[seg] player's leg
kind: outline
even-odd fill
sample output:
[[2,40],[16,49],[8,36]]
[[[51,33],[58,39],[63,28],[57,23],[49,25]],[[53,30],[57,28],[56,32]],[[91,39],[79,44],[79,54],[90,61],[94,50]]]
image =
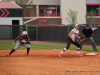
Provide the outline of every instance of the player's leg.
[[67,44],[66,48],[63,49],[59,55],[60,58],[63,52],[64,52],[69,48],[72,41],[68,36],[67,43]]
[[9,56],[22,45],[21,44],[18,40],[16,45],[7,56]]
[[97,51],[96,45],[94,41],[94,40],[89,38],[90,41],[92,46],[93,50]]
[[75,42],[71,42],[76,46],[77,46],[77,54],[78,56],[82,56],[80,53],[80,45],[76,40]]
[[27,48],[27,55],[29,55],[30,48],[30,44],[25,43],[25,44],[22,45]]
[[80,51],[82,48],[84,43],[87,39],[85,37],[85,40],[80,42]]

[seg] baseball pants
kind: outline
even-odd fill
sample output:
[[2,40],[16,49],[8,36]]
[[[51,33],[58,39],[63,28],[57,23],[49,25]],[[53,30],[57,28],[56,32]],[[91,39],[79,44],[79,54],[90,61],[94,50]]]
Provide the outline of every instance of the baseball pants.
[[27,48],[30,48],[30,45],[26,43],[24,44],[22,44],[18,39],[16,46],[15,45],[14,50],[17,50],[21,45]]
[[79,48],[80,48],[80,44],[76,41],[74,43],[70,37],[68,37],[67,42],[66,50],[67,49],[69,48],[71,43],[78,47]]
[[81,49],[84,43],[85,42],[89,40],[91,43],[93,50],[97,51],[96,44],[95,44],[93,39],[87,38],[85,38],[85,40],[80,42],[80,49]]

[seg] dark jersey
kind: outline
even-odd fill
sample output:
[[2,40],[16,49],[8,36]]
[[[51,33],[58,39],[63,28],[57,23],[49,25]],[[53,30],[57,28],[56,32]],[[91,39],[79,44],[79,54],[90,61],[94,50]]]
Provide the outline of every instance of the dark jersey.
[[24,39],[22,35],[21,35],[19,36],[18,37],[18,38],[21,43],[22,40],[29,41],[30,41],[29,37],[28,36]]
[[91,28],[87,29],[85,28],[83,28],[82,32],[85,36],[86,37],[88,38],[92,36],[91,35],[93,32]]

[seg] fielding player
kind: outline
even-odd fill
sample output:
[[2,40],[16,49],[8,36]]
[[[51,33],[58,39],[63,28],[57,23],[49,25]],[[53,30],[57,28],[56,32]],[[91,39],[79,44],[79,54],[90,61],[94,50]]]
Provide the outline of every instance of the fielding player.
[[80,45],[75,39],[76,37],[80,39],[79,35],[78,37],[79,31],[78,29],[80,25],[78,24],[76,24],[74,30],[73,28],[69,34],[69,37],[67,39],[67,44],[66,48],[63,49],[59,55],[60,58],[62,54],[62,53],[66,51],[70,46],[71,43],[77,46],[78,47],[77,50],[77,54],[78,56],[82,56],[80,53]]
[[80,42],[80,50],[82,47],[84,42],[88,40],[90,41],[93,48],[93,50],[97,51],[97,49],[93,39],[93,33],[92,29],[91,29],[89,24],[86,24],[86,27],[82,29],[82,36],[85,36],[85,40]]
[[[21,46],[21,45],[27,48],[27,55],[29,55],[30,47],[30,39],[29,39],[27,31],[23,31],[22,34],[23,35],[18,36],[15,40],[13,44],[14,46],[16,41],[18,42],[17,43],[16,45],[7,56],[9,56]],[[17,40],[18,40],[19,41],[17,41]]]

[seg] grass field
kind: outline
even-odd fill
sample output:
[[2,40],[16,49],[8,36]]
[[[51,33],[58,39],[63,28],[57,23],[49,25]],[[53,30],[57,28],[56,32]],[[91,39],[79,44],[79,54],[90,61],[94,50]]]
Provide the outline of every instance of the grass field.
[[[37,49],[62,49],[66,46],[53,45],[47,45],[35,44],[31,44],[31,49],[34,49],[32,50]],[[14,42],[0,42],[0,49],[1,49],[5,50],[14,48],[13,43]],[[95,51],[91,48],[93,47],[83,47],[82,50],[87,51]],[[69,50],[70,49],[73,49],[74,50],[78,48],[75,46],[70,46]],[[22,50],[26,49],[26,48],[22,46],[18,49],[24,49]],[[100,48],[99,47],[97,52],[100,52]]]

